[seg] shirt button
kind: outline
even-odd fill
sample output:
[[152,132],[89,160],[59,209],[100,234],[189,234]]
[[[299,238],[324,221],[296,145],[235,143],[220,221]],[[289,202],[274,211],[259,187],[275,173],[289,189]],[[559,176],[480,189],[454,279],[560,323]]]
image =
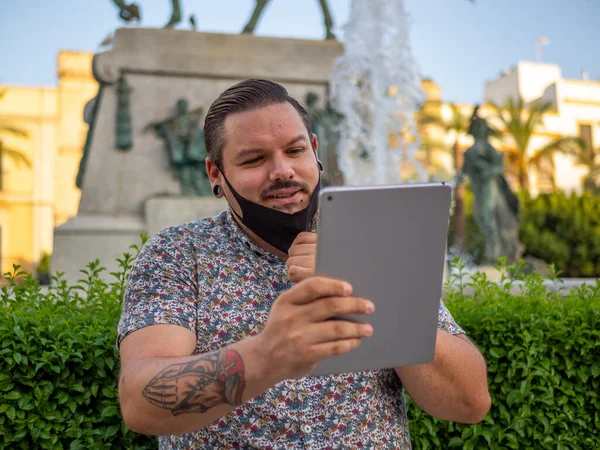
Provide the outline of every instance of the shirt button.
[[309,434],[311,433],[312,429],[310,425],[304,425],[303,428],[304,433]]

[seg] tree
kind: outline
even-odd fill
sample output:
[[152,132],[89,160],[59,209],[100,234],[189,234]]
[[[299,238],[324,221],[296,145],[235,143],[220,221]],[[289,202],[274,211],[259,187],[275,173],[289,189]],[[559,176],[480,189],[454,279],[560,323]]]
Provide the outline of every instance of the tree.
[[438,129],[445,129],[445,124],[439,112],[441,103],[438,101],[426,101],[420,108],[415,115],[416,127],[420,140],[418,150],[422,156],[418,158],[431,177],[434,171],[438,171],[443,168],[436,162],[435,153],[442,153],[447,154],[449,150],[445,142],[432,136],[431,132],[431,128]]
[[[462,158],[463,150],[460,143],[461,139],[466,135],[470,121],[470,116],[462,111],[458,105],[450,103],[451,115],[449,119],[444,119],[439,113],[439,109],[427,108],[427,103],[425,103],[417,115],[417,122],[419,131],[421,135],[421,150],[425,152],[425,161],[429,163],[432,159],[432,153],[436,151],[442,150],[446,152],[451,151],[453,167],[455,174],[459,174],[462,166]],[[459,184],[454,191],[454,210],[451,218],[450,227],[452,231],[452,246],[458,249],[464,249],[465,235],[464,209],[465,195],[465,188],[463,184]],[[452,133],[454,140],[451,149],[448,149],[447,144],[430,138],[429,134],[426,129],[430,126],[442,129],[446,135]]]
[[[5,145],[1,138],[2,134],[9,134],[17,137],[26,138],[28,137],[28,133],[21,128],[15,127],[4,121],[0,121],[0,191],[3,187],[2,170],[3,170],[2,163],[5,156],[13,161],[18,166],[23,163],[27,167],[31,167],[31,163],[27,156],[17,149],[11,148]],[[0,101],[5,94],[5,91],[0,91]]]
[[516,175],[519,189],[529,190],[529,183],[528,170],[531,166],[535,166],[540,170],[542,161],[547,161],[550,165],[550,176],[552,184],[554,184],[554,166],[552,156],[554,152],[569,152],[579,145],[579,139],[571,137],[559,138],[536,150],[531,154],[527,152],[536,129],[543,125],[543,116],[553,108],[552,103],[539,100],[531,102],[527,107],[522,98],[515,99],[510,96],[502,107],[490,101],[490,105],[495,111],[495,116],[501,123],[504,129],[497,134],[507,147],[508,165]]
[[600,148],[594,148],[586,142],[581,139],[574,139],[573,144],[572,145],[555,150],[556,151],[573,157],[575,165],[584,167],[588,170],[582,182],[584,190],[590,191],[597,194],[600,193],[600,162],[597,160],[600,155]]

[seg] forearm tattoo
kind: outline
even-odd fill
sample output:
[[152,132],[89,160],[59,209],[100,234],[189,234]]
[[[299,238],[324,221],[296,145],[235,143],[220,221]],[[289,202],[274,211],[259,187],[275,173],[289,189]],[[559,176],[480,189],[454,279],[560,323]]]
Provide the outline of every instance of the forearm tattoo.
[[241,405],[245,385],[245,370],[243,360],[237,351],[225,348],[204,355],[190,362],[174,364],[167,367],[154,377],[143,390],[142,395],[151,403],[161,408],[169,410],[176,416],[185,413],[202,413],[219,404]]

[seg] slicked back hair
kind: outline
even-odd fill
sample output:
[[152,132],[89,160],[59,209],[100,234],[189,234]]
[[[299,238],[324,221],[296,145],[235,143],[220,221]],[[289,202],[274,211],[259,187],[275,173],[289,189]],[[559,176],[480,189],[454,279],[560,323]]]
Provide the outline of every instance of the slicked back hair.
[[309,141],[312,137],[309,114],[299,102],[289,95],[287,91],[282,85],[268,80],[256,79],[249,79],[238,83],[224,91],[211,105],[207,113],[204,125],[205,141],[208,154],[214,164],[223,172],[223,150],[226,145],[226,136],[224,124],[226,117],[231,114],[244,112],[276,104],[289,103],[293,106],[300,116],[307,130]]

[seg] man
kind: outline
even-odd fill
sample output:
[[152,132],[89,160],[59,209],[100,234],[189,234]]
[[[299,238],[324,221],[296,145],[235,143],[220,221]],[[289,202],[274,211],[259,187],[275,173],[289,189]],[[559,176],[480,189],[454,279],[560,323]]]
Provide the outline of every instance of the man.
[[184,449],[243,448],[277,449],[290,448],[411,448],[403,394],[403,386],[421,408],[440,419],[471,423],[480,421],[490,408],[485,362],[441,302],[435,358],[430,364],[325,377],[307,376],[321,359],[353,350],[374,332],[370,325],[328,319],[343,314],[369,314],[375,309],[371,301],[353,296],[351,287],[344,281],[314,277],[316,236],[313,232],[320,175],[317,138],[311,131],[307,111],[278,84],[263,80],[246,80],[226,90],[211,106],[205,120],[206,166],[215,197],[225,196],[231,208],[215,217],[169,228],[155,235],[144,247],[133,268],[127,288],[118,337],[121,357],[120,400],[125,423],[136,432],[160,436],[160,448]]

